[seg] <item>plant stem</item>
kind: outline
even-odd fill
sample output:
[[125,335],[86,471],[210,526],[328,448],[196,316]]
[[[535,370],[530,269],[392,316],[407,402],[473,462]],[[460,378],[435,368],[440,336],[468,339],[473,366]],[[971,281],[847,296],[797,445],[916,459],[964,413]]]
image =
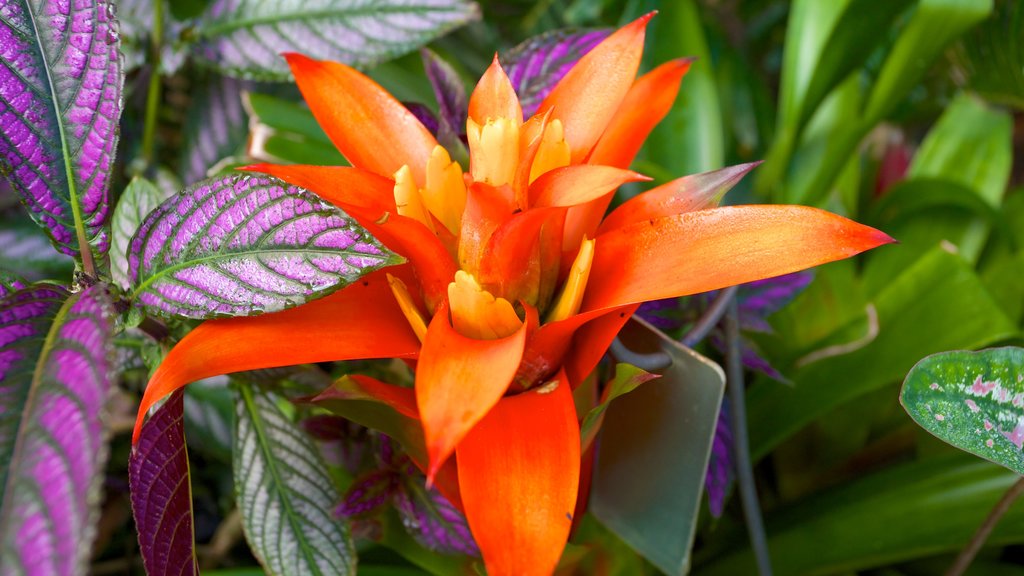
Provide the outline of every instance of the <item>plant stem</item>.
[[752,465],[750,458],[745,406],[745,389],[739,339],[738,303],[730,296],[724,321],[727,345],[726,361],[727,383],[732,410],[733,447],[739,490],[751,545],[757,562],[759,574],[763,576],[771,576],[772,570],[764,527],[753,475]]
[[681,341],[684,346],[692,347],[704,339],[713,327],[718,324],[722,317],[725,313],[729,303],[734,301],[734,296],[738,290],[738,286],[731,286],[720,291],[711,304],[698,319],[694,325],[683,337]]
[[144,121],[144,127],[141,152],[144,165],[143,171],[148,170],[153,164],[157,114],[160,102],[161,76],[160,70],[163,39],[163,0],[155,0],[153,11],[153,26],[149,58],[150,64],[150,74]]
[[968,568],[1001,518],[1008,510],[1013,503],[1024,491],[1024,477],[1021,477],[1005,492],[976,532],[968,544],[959,554],[950,569],[946,572],[946,576],[961,576]]

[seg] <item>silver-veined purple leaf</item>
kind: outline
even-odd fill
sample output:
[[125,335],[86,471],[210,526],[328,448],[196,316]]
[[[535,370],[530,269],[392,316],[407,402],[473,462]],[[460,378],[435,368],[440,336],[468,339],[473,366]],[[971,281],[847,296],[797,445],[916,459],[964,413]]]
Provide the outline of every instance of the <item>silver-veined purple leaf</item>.
[[524,117],[531,117],[545,97],[575,64],[582,57],[611,33],[609,29],[597,30],[557,30],[545,33],[529,39],[516,46],[500,59],[519,97]]
[[405,482],[403,488],[394,495],[393,502],[402,520],[403,525],[413,538],[426,549],[443,554],[459,554],[471,556],[480,556],[480,551],[470,531],[465,516],[436,490],[423,488],[422,477],[417,475]]
[[314,445],[297,424],[287,417],[273,397],[241,384],[237,403],[233,461],[235,492],[245,534],[250,546],[266,572],[273,575],[355,575],[355,550],[347,525],[332,514],[339,495]]
[[135,177],[128,185],[122,194],[111,219],[111,240],[110,263],[111,278],[123,288],[129,288],[128,261],[127,254],[132,236],[144,220],[147,215],[155,209],[166,199],[167,194],[150,181],[141,177]]
[[0,94],[0,170],[8,178],[37,222],[46,229],[57,249],[68,255],[81,254],[89,269],[94,254],[84,247],[90,244],[96,255],[102,255],[108,248],[107,218],[109,181],[116,148],[121,107],[122,76],[114,5],[108,0],[78,2],[47,0],[6,0],[0,9]]
[[437,136],[440,143],[450,150],[464,147],[461,137],[465,129],[465,123],[468,116],[468,97],[461,79],[451,65],[431,50],[424,48],[421,53],[425,71],[434,92],[438,105],[439,114]]
[[0,299],[1,299],[14,292],[27,287],[27,283],[21,278],[16,275],[0,269]]
[[917,424],[947,443],[1008,468],[1019,474],[1024,474],[1024,347],[1002,347],[975,352],[967,351],[942,352],[924,358],[911,369],[903,385],[899,401]]
[[52,249],[50,240],[41,228],[18,212],[14,212],[0,217],[0,268],[16,271],[28,280],[32,281],[50,278],[70,278],[73,273],[75,264],[70,256],[56,252]]
[[130,456],[129,473],[132,506],[142,559],[148,576],[168,575],[183,576],[198,573],[195,554],[190,476],[187,449],[185,443],[183,417],[183,390],[178,390],[146,421]]
[[183,190],[150,213],[132,239],[128,259],[132,298],[150,311],[160,315],[199,318],[252,315],[282,310],[332,293],[373,270],[403,261],[385,248],[344,212],[302,189],[263,175],[231,175],[203,181]]
[[248,118],[242,102],[242,92],[250,87],[249,83],[232,78],[217,75],[213,75],[200,86],[194,95],[190,113],[185,126],[179,172],[183,181],[190,184],[206,178],[210,169],[222,160],[239,152],[244,148],[249,131]]
[[344,2],[329,0],[280,0],[273,2],[253,0],[220,0],[212,6],[196,31],[200,41],[198,56],[225,74],[244,79],[283,81],[289,78],[289,70],[280,53],[300,52],[314,58],[334,60],[358,67],[368,67],[411,51],[480,16],[478,6],[466,0],[351,0]]
[[0,461],[3,465],[0,506],[0,574],[64,575],[85,574],[95,527],[107,449],[106,442],[105,406],[111,389],[113,311],[104,286],[95,286],[68,297],[63,289],[39,285],[10,294],[0,305],[0,439]]

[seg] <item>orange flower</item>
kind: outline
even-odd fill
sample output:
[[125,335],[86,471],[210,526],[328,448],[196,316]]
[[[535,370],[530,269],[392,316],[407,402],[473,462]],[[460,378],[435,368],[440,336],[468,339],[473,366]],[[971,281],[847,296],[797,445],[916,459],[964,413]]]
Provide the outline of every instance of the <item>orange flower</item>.
[[[347,211],[386,245],[407,258],[408,263],[374,275],[321,300],[279,314],[205,322],[182,340],[154,374],[140,408],[139,423],[155,401],[188,382],[216,374],[317,361],[392,357],[416,359],[415,404],[405,391],[376,381],[369,387],[386,402],[421,422],[428,455],[418,463],[448,496],[463,507],[490,574],[547,574],[553,572],[569,534],[579,481],[581,439],[571,389],[590,373],[620,328],[642,301],[697,293],[783,274],[849,256],[891,241],[885,234],[818,209],[795,206],[712,207],[712,201],[694,196],[692,181],[683,177],[629,200],[601,222],[614,191],[623,183],[647,179],[626,169],[651,129],[671,107],[689,60],[671,61],[636,79],[648,15],[618,30],[579,61],[542,103],[536,116],[524,120],[513,88],[496,58],[471,95],[467,127],[471,166],[466,174],[411,113],[373,81],[346,65],[287,55],[300,90],[323,129],[354,167],[282,166],[263,165],[251,167],[313,191]],[[441,468],[455,454],[458,482]]]

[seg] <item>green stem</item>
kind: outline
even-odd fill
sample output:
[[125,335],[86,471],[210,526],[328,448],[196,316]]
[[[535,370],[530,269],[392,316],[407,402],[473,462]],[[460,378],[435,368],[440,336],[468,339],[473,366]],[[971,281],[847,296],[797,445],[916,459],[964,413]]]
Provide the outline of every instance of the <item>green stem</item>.
[[163,0],[157,0],[154,4],[153,14],[154,22],[149,56],[151,72],[147,94],[142,145],[142,157],[144,161],[143,171],[148,170],[154,163],[154,146],[158,111],[160,102],[161,78],[160,70],[163,39]]

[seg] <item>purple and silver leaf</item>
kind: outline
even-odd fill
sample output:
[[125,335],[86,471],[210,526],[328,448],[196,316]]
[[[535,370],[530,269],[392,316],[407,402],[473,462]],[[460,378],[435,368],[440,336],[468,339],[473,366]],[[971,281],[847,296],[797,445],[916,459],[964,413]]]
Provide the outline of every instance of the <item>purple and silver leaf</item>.
[[246,538],[252,550],[267,573],[278,575],[335,574],[355,574],[356,553],[347,524],[333,516],[332,510],[340,498],[337,491],[311,440],[278,406],[276,398],[247,385],[239,385],[236,413],[233,459],[235,494]]
[[410,482],[406,481],[403,489],[394,496],[394,505],[401,517],[404,526],[417,542],[429,550],[445,554],[462,554],[472,556],[479,556],[480,552],[472,536],[464,516],[436,490],[423,488],[422,484],[416,481]]
[[611,33],[607,28],[597,30],[556,30],[531,38],[516,46],[506,54],[500,60],[519,97],[524,117],[532,116],[546,96],[574,65],[581,58]]
[[190,112],[185,125],[179,172],[184,183],[191,184],[208,177],[208,171],[222,160],[243,150],[248,136],[248,117],[242,102],[242,92],[251,85],[243,81],[218,75],[211,75],[194,96]]
[[423,48],[421,54],[425,71],[433,90],[438,104],[439,116],[436,134],[440,143],[450,150],[463,146],[462,136],[465,130],[465,125],[468,114],[468,98],[464,84],[452,66],[433,51]]
[[346,517],[354,517],[368,515],[380,510],[399,491],[400,477],[395,471],[387,469],[378,469],[370,472],[356,479],[345,495],[341,503],[335,510],[336,515]]
[[196,31],[200,41],[198,57],[223,73],[242,79],[285,81],[290,77],[288,67],[280,53],[301,52],[313,58],[339,61],[357,67],[365,68],[412,51],[480,16],[477,5],[466,0],[357,0],[345,2],[330,0],[281,0],[274,2],[251,0],[218,0],[210,8]]
[[311,193],[268,176],[232,175],[199,182],[164,202],[146,218],[132,239],[127,260],[133,299],[155,314],[203,319],[216,317],[253,315],[282,310],[329,294],[370,272],[403,260],[389,251],[346,214]]
[[0,574],[66,575],[85,574],[95,527],[107,451],[105,408],[111,388],[113,312],[108,293],[103,286],[95,286],[66,298],[62,289],[36,285],[6,297],[0,310],[0,401],[3,405],[0,433],[3,438],[1,460],[3,467],[0,507]]
[[146,572],[149,576],[166,575],[185,576],[199,573],[196,563],[190,476],[187,449],[185,443],[183,417],[183,390],[178,390],[144,423],[138,441],[133,448],[129,462],[129,474],[132,508],[139,540],[139,546]]
[[150,181],[141,177],[136,177],[131,181],[122,194],[113,214],[111,225],[112,230],[110,258],[111,276],[114,281],[123,288],[128,288],[130,284],[128,273],[128,261],[127,254],[132,236],[148,214],[158,207],[168,197],[163,191]]
[[12,293],[27,287],[28,285],[24,280],[16,275],[10,273],[0,269],[0,299],[1,299]]
[[[121,108],[122,75],[114,4],[109,0],[83,2],[10,0],[4,2],[0,25],[0,119],[0,170],[9,180],[36,221],[46,229],[57,249],[67,255],[80,255],[90,271],[94,257],[105,253],[109,244],[107,224],[109,180],[115,154]],[[83,248],[91,244],[92,252]]]

